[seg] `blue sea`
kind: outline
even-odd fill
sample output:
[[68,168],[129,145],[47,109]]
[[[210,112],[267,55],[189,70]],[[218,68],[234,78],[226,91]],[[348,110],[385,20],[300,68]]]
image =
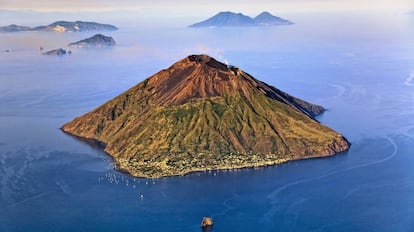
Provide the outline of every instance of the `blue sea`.
[[[360,12],[353,14],[300,14],[289,17],[297,24],[290,26],[251,28],[217,28],[191,29],[180,23],[152,27],[120,23],[120,30],[106,33],[117,41],[117,47],[100,49],[68,48],[67,44],[91,36],[93,32],[77,33],[20,32],[0,34],[0,232],[53,231],[59,232],[86,231],[200,231],[200,221],[206,215],[216,221],[212,231],[255,231],[326,232],[373,231],[377,232],[414,231],[414,16],[405,13],[369,14]],[[188,175],[156,179],[134,178],[114,170],[111,158],[101,151],[63,133],[58,129],[65,123],[97,107],[162,69],[189,55],[202,53],[208,54],[222,61],[239,67],[252,75],[293,95],[325,107],[327,111],[318,120],[343,134],[352,144],[350,151],[328,158],[296,161],[276,166],[261,168],[193,173]],[[62,47],[72,51],[71,56],[40,56],[40,45],[46,50]]]

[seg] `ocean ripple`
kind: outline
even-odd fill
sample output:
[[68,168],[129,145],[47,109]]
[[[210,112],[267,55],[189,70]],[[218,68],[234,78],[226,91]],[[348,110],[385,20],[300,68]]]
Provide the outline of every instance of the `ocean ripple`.
[[414,70],[412,71],[411,72],[404,82],[404,85],[412,87],[413,85],[414,87]]

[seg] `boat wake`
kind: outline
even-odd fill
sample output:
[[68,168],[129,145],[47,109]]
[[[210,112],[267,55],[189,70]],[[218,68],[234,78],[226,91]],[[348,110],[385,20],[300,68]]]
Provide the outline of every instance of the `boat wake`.
[[235,209],[235,207],[230,205],[230,203],[229,202],[235,198],[236,196],[237,198],[237,194],[234,194],[233,197],[230,198],[225,200],[222,204],[223,206],[223,210],[220,212],[212,215],[213,218],[218,216],[222,216],[227,214],[230,211],[234,209]]
[[29,201],[41,198],[46,196],[50,193],[40,193],[38,194],[37,194],[33,196],[25,198],[19,201],[13,203],[7,206],[7,208],[16,206],[17,205],[25,203]]
[[404,85],[411,87],[414,86],[414,70],[412,71],[411,72],[407,78],[404,82]]
[[390,142],[393,147],[393,152],[389,155],[384,158],[370,162],[358,165],[344,169],[336,171],[330,172],[314,177],[304,179],[289,183],[282,186],[278,188],[269,194],[268,197],[272,206],[270,210],[266,213],[262,219],[261,223],[266,223],[271,222],[274,215],[277,211],[279,209],[278,204],[278,197],[279,193],[291,187],[310,182],[333,176],[342,173],[357,169],[371,166],[379,164],[387,161],[391,159],[397,155],[398,151],[398,147],[394,140],[387,136],[386,139]]

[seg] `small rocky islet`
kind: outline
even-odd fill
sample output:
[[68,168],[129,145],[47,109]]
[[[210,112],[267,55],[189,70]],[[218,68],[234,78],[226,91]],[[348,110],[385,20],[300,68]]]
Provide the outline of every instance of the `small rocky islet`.
[[61,127],[64,132],[79,138],[101,143],[103,148],[114,160],[116,168],[137,177],[157,178],[166,176],[181,175],[197,171],[254,167],[272,165],[294,160],[329,156],[348,150],[350,145],[342,135],[319,123],[314,117],[324,112],[324,108],[297,98],[256,79],[239,68],[227,65],[207,55],[191,55],[174,64],[170,67],[155,74],[127,91],[90,112],[74,119]]
[[[106,47],[111,47],[116,45],[116,44],[115,40],[111,37],[100,34],[97,34],[93,36],[76,42],[71,43],[67,46],[73,47],[77,47],[79,48],[86,47],[101,47],[99,48]],[[46,55],[56,55],[60,56],[73,53],[70,51],[66,50],[62,48],[57,48],[59,49],[54,49],[46,52],[42,52],[41,54]],[[43,50],[42,46],[40,50]]]
[[97,34],[93,36],[76,42],[71,43],[67,46],[76,47],[108,47],[115,46],[116,44],[115,40],[112,37],[103,35],[101,34]]
[[[46,26],[29,27],[12,24],[7,26],[0,26],[0,33],[14,32],[33,31],[56,32],[77,32],[100,31],[109,31],[118,30],[118,27],[108,24],[103,24],[94,22],[74,21],[75,22],[67,21],[57,21],[53,23]],[[100,34],[95,35],[86,39],[71,43],[67,46],[86,47],[106,47],[115,46],[116,44],[115,40],[111,37]],[[55,55],[60,56],[68,54],[71,54],[71,51],[60,48],[47,51],[43,53],[43,48],[44,47],[40,46],[40,50],[42,55],[47,55],[51,56]],[[6,52],[12,52],[11,48],[3,51]]]
[[62,48],[57,48],[59,49],[55,49],[45,52],[41,53],[42,55],[55,56],[62,56],[67,54],[71,54],[71,51],[68,51]]
[[200,225],[203,231],[207,231],[211,228],[213,227],[214,223],[213,219],[210,217],[203,217],[203,218]]

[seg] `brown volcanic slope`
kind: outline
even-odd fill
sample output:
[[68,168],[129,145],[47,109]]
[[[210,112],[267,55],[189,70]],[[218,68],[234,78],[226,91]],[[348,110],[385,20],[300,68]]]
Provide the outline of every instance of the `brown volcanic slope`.
[[118,168],[135,176],[156,177],[185,174],[194,171],[262,166],[276,164],[290,160],[326,156],[347,150],[350,145],[343,136],[316,121],[312,117],[323,112],[323,108],[291,96],[275,88],[257,80],[248,74],[235,67],[230,67],[206,55],[192,55],[157,73],[117,97],[94,110],[64,125],[61,130],[78,137],[97,140],[106,144],[105,151],[113,157]]

